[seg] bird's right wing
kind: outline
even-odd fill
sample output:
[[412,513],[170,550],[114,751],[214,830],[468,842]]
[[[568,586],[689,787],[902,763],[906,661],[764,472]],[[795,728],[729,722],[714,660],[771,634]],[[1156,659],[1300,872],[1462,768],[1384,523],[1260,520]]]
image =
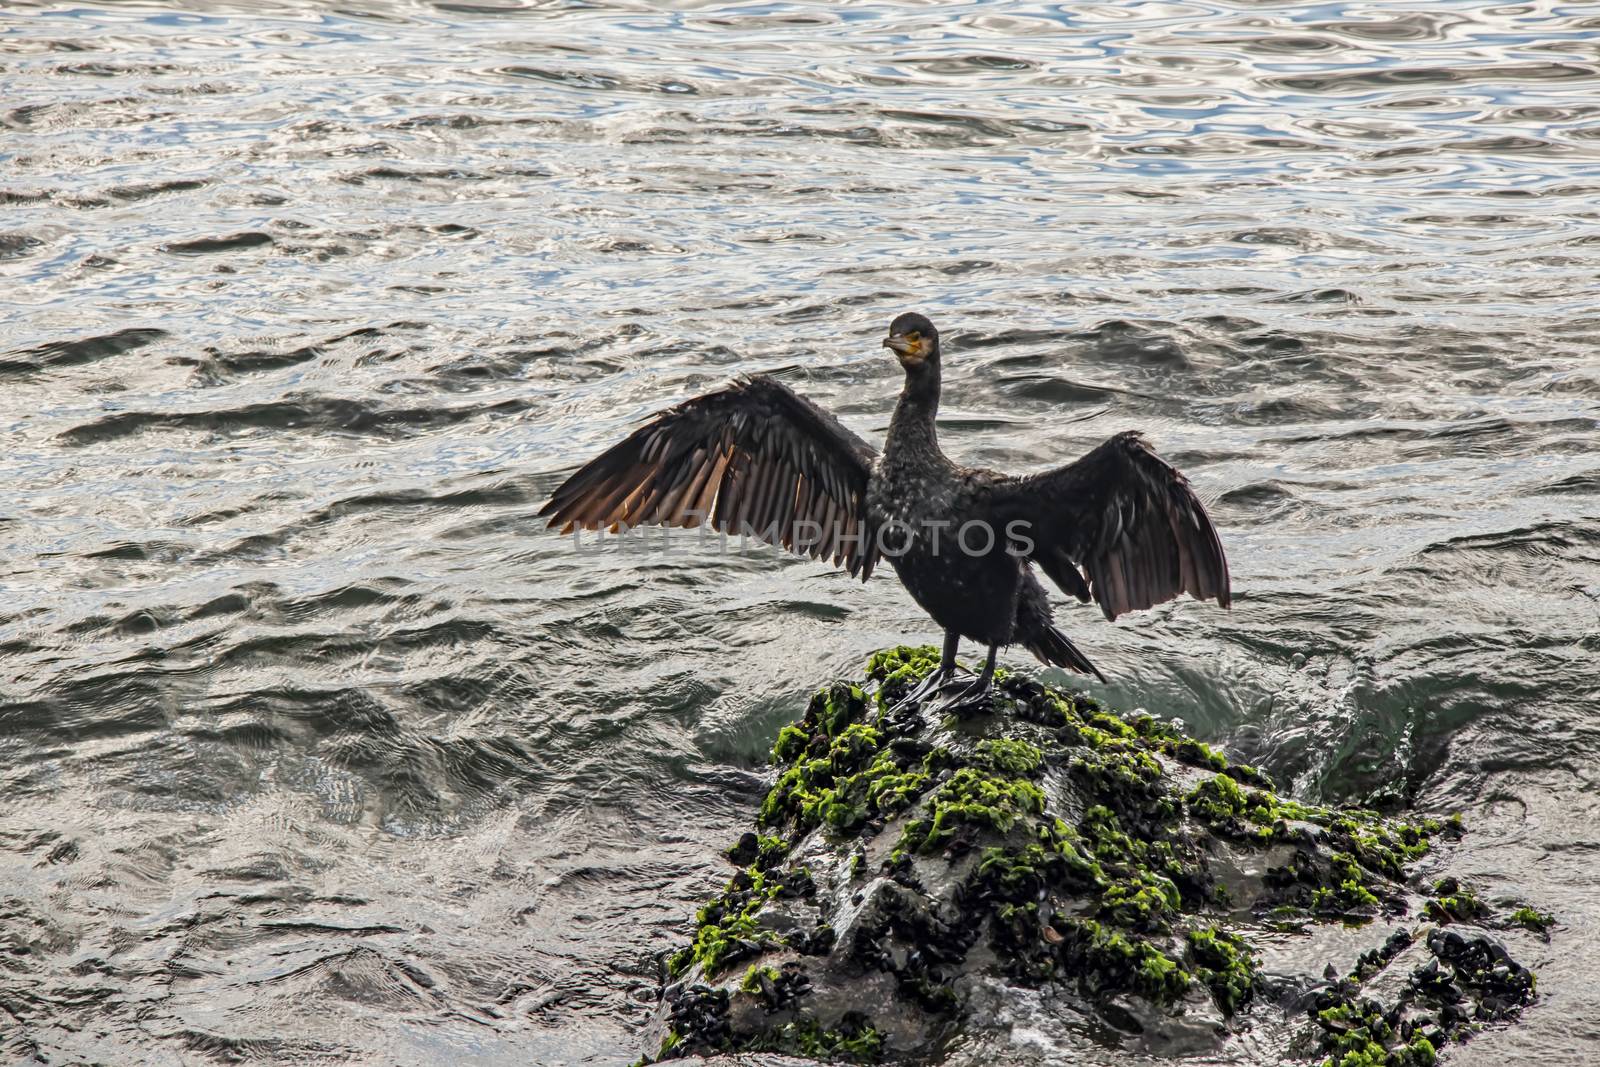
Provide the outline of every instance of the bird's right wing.
[[578,471],[557,489],[539,513],[564,531],[654,525],[693,527],[706,523],[725,533],[748,534],[814,559],[825,558],[866,580],[879,558],[866,515],[865,493],[876,451],[827,412],[770,377],[756,375],[664,411]]

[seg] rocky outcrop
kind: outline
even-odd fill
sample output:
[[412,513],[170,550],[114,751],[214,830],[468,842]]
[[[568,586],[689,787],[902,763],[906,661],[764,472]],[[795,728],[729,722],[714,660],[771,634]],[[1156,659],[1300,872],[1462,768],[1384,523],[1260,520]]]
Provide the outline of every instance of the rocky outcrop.
[[[1370,812],[1312,807],[1276,795],[1268,778],[1148,715],[1120,718],[1093,702],[1002,671],[991,713],[948,720],[931,704],[896,709],[895,701],[937,664],[933,648],[899,648],[874,655],[862,681],[826,685],[773,746],[778,777],[751,830],[727,854],[737,869],[721,895],[700,910],[693,942],[668,960],[654,1059],[760,1050],[841,1062],[1028,1063],[1076,1046],[1212,1056],[1244,1041],[1253,1060],[1322,1059],[1342,1067],[1428,1065],[1449,1041],[1516,1014],[1534,997],[1534,979],[1485,928],[1495,920],[1460,885],[1441,885],[1432,900],[1408,873],[1436,842],[1460,834],[1459,820],[1400,822]],[[1263,961],[1300,940],[1316,973]]]

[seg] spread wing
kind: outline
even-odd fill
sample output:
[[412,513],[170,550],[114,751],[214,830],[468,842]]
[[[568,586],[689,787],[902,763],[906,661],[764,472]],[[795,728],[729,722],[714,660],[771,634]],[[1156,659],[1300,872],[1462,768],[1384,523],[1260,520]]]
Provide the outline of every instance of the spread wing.
[[1173,599],[1182,592],[1229,607],[1231,596],[1226,558],[1216,530],[1184,475],[1155,455],[1135,431],[1114,436],[1073,464],[1030,477],[1004,479],[993,487],[996,510],[1005,521],[1021,519],[1034,546],[1030,555],[1065,593],[1086,601],[1092,593],[1108,619]]
[[879,559],[866,517],[865,495],[875,450],[825,411],[770,377],[757,375],[666,410],[576,472],[554,492],[539,514],[565,530],[631,527],[650,524],[693,528],[704,522],[725,533],[751,535],[814,559],[826,558],[865,580]]

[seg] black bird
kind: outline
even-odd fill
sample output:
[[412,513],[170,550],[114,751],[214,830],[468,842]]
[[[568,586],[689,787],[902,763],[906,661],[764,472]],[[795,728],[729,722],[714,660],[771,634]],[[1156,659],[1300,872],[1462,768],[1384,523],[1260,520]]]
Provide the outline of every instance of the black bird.
[[1098,602],[1107,619],[1188,594],[1230,605],[1227,563],[1216,531],[1184,476],[1153,453],[1136,432],[1120,432],[1074,463],[1025,478],[956,465],[938,447],[935,418],[940,395],[939,333],[926,317],[911,312],[895,318],[885,341],[905,370],[905,381],[881,455],[827,412],[771,377],[757,374],[664,411],[571,476],[539,512],[565,531],[657,524],[749,534],[812,558],[826,558],[865,580],[886,556],[911,595],[945,631],[941,665],[906,701],[950,686],[960,638],[976,639],[989,650],[982,672],[950,705],[975,703],[987,696],[999,647],[1021,642],[1042,662],[1105,678],[1054,624],[1048,597],[1029,566],[1036,563],[1065,594]]

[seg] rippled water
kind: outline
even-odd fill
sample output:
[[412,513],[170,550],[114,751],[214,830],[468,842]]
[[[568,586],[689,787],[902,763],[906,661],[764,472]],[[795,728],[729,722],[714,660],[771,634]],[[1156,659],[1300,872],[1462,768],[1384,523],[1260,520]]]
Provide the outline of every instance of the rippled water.
[[764,748],[810,686],[882,645],[936,634],[892,579],[862,585],[767,550],[721,555],[683,535],[651,553],[576,550],[532,517],[550,487],[646,413],[745,371],[772,368],[871,437],[883,430],[901,372],[876,344],[893,313],[925,309],[947,335],[945,444],[957,456],[1012,469],[1059,463],[1117,429],[1142,426],[1215,503],[1238,593],[1231,614],[1187,601],[1107,625],[1091,607],[1062,607],[1066,628],[1112,679],[1108,699],[1178,715],[1315,798],[1389,798],[1466,812],[1474,832],[1436,865],[1558,913],[1555,942],[1517,941],[1545,996],[1520,1027],[1471,1042],[1454,1063],[1591,1063],[1598,1041],[1600,750],[1594,654],[1600,649],[1600,66],[1596,9],[1581,3],[680,4],[436,3],[11,3],[0,18],[0,754],[0,1052],[56,1062],[628,1063],[652,1008],[656,953],[679,943],[764,787]]

